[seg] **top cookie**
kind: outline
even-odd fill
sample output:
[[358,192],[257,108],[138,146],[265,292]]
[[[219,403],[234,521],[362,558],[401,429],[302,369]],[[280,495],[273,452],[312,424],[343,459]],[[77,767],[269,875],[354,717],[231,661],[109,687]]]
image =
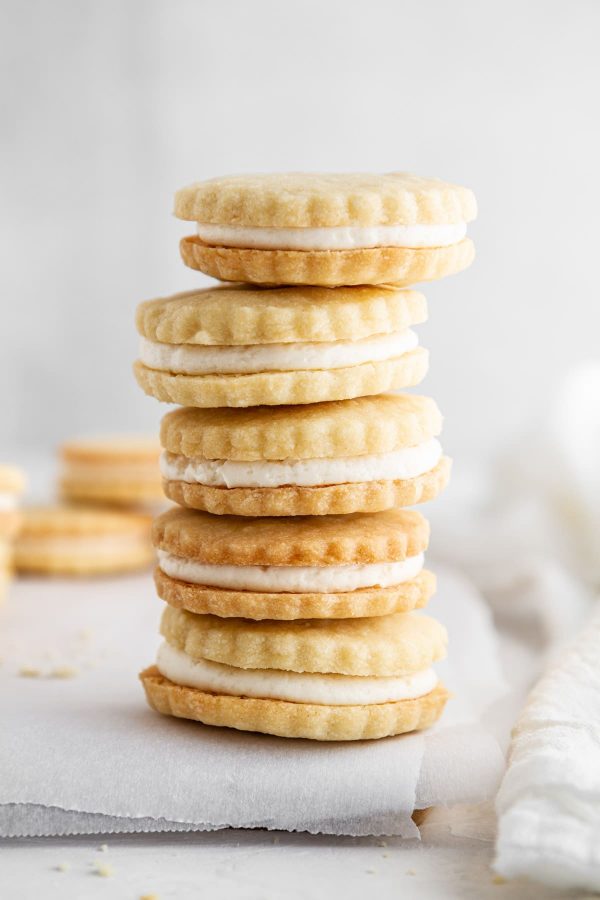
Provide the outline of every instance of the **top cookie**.
[[262,174],[221,177],[193,184],[178,191],[175,198],[174,213],[179,218],[209,224],[244,227],[311,228],[355,226],[364,227],[399,225],[442,225],[464,223],[474,219],[477,211],[474,194],[466,188],[433,178],[416,176],[408,173],[368,174],[361,173],[343,174],[290,173],[286,174]]

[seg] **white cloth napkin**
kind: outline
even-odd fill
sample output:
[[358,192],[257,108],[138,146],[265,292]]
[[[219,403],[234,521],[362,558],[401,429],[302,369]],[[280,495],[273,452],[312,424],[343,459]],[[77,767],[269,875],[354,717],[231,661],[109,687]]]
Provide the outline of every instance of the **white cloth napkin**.
[[565,645],[582,626],[598,594],[600,568],[600,361],[587,361],[575,367],[563,381],[547,421],[538,419],[535,430],[506,452],[493,471],[473,480],[473,468],[457,466],[449,493],[455,493],[453,507],[434,506],[433,536],[435,546],[472,578],[494,611],[501,646],[512,654],[509,676],[517,695],[530,687],[546,664],[547,670],[530,695],[518,720],[509,759],[509,767],[497,799],[498,822],[497,871],[504,876],[525,876],[551,885],[600,889],[600,606],[589,624],[566,650]]
[[556,664],[552,665],[536,686],[519,718],[513,737],[509,767],[498,795],[496,805],[499,818],[496,867],[499,873],[507,877],[527,876],[551,886],[600,890],[600,604],[590,622]]
[[[439,591],[430,608],[449,628],[451,650],[448,662],[440,665],[440,675],[455,694],[441,723],[429,732],[372,742],[326,744],[241,733],[159,716],[146,706],[137,672],[153,661],[158,641],[158,621],[161,608],[149,576],[95,581],[22,580],[16,584],[0,617],[0,701],[4,726],[0,731],[0,836],[23,836],[110,832],[217,829],[228,826],[259,827],[340,834],[419,834],[410,816],[415,808],[480,800],[495,795],[505,762],[493,730],[486,723],[494,706],[507,691],[496,656],[495,635],[488,610],[474,590],[456,574],[441,571]],[[27,668],[38,676],[24,677]]]

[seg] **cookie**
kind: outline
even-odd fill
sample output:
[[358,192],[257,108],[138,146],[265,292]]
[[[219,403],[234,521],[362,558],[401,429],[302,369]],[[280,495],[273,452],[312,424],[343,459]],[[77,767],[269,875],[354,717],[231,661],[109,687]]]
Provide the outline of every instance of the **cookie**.
[[60,490],[63,499],[70,501],[125,505],[151,504],[162,501],[163,497],[159,467],[160,444],[155,438],[123,435],[94,438],[73,439],[63,444],[59,451],[61,463]]
[[158,553],[158,567],[155,580],[159,596],[172,606],[193,612],[258,620],[279,620],[372,617],[423,607],[435,590],[435,578],[423,568],[429,533],[428,522],[416,511],[395,509],[382,512],[321,517],[253,518],[222,516],[184,509],[173,509],[154,520],[153,541]]
[[466,268],[475,256],[472,242],[465,236],[467,223],[476,217],[476,203],[472,192],[463,187],[406,173],[370,174],[321,174],[295,173],[223,177],[190,185],[176,193],[174,212],[178,218],[196,222],[197,235],[183,238],[179,247],[185,264],[225,281],[250,282],[260,284],[308,284],[326,286],[393,283],[401,286],[439,278]]
[[18,571],[54,575],[92,575],[109,574],[144,568],[150,564],[154,557],[149,535],[151,518],[146,515],[82,506],[58,506],[24,509],[23,525],[15,544],[15,564]]
[[436,496],[448,481],[450,464],[437,439],[443,419],[433,399],[412,395],[383,395],[310,405],[272,408],[263,406],[246,409],[205,409],[181,408],[167,414],[161,423],[162,463],[165,496],[181,505],[214,513],[253,516],[320,515],[376,511],[423,502]]
[[22,470],[15,466],[9,465],[0,465],[0,540],[9,539],[15,535],[20,525],[19,501],[26,487],[26,479]]
[[165,641],[159,650],[156,668],[144,671],[141,676],[150,705],[160,712],[220,725],[293,737],[305,737],[323,740],[345,740],[380,737],[428,726],[440,715],[447,695],[431,665],[445,656],[446,630],[433,619],[411,613],[354,620],[251,623],[243,619],[224,620],[214,616],[201,616],[167,607],[160,627]]
[[417,384],[427,372],[428,357],[411,326],[427,319],[425,299],[418,293],[389,287],[245,289],[239,286],[204,289],[141,303],[135,319],[140,336],[140,357],[133,368],[142,390],[162,401],[203,408],[316,403],[376,394]]
[[274,669],[300,673],[313,673],[373,677],[390,677],[410,674],[425,669],[445,656],[447,637],[444,627],[433,618],[415,612],[397,613],[388,616],[330,620],[269,621],[252,622],[242,618],[226,619],[210,615],[200,615],[166,606],[161,623],[161,633],[167,643],[194,659],[204,659],[243,669]]

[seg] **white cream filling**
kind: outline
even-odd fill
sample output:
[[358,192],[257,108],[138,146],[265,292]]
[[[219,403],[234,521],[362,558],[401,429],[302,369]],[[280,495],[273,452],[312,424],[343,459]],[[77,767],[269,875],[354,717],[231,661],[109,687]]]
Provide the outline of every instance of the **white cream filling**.
[[19,496],[16,492],[0,492],[0,512],[8,512],[16,510],[18,506]]
[[438,439],[432,439],[421,444],[386,453],[351,457],[272,461],[240,461],[187,458],[181,455],[163,452],[160,463],[161,472],[166,479],[188,483],[229,488],[247,487],[272,488],[288,485],[309,486],[367,482],[378,480],[398,480],[414,478],[434,468],[442,457],[442,449]]
[[293,702],[335,705],[358,705],[383,703],[417,698],[430,692],[436,686],[438,679],[434,669],[430,668],[406,675],[378,677],[329,674],[299,673],[270,669],[260,670],[239,668],[203,659],[194,659],[165,641],[158,650],[156,665],[162,675],[173,683],[215,693],[258,698],[285,700]]
[[142,337],[140,341],[140,359],[148,368],[192,375],[199,374],[243,374],[270,371],[287,371],[332,369],[395,358],[414,349],[418,344],[418,338],[415,332],[409,330],[374,336],[355,341],[289,343],[233,346],[221,346],[185,344],[179,345],[154,342]]
[[422,553],[402,561],[370,564],[354,564],[331,566],[247,566],[208,564],[175,556],[159,548],[158,559],[161,570],[170,577],[190,583],[232,590],[245,590],[261,592],[285,592],[304,593],[347,592],[366,587],[387,587],[400,584],[415,578],[423,567],[425,557]]
[[448,224],[387,225],[368,227],[281,228],[265,227],[248,227],[197,223],[197,234],[204,243],[220,246],[257,249],[328,250],[361,249],[383,247],[419,248],[448,246],[459,242],[465,237],[467,229],[466,222]]

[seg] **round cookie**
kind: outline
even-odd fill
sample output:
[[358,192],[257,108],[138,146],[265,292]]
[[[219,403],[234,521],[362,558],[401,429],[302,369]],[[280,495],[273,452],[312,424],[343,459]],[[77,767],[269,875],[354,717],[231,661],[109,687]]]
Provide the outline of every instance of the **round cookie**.
[[314,403],[376,394],[417,384],[427,372],[428,356],[409,326],[425,321],[427,313],[423,295],[386,286],[327,288],[309,287],[265,289],[237,287],[210,288],[141,303],[135,320],[141,337],[140,356],[133,369],[142,390],[162,401],[201,408]]
[[411,612],[392,614],[388,616],[330,620],[274,621],[251,622],[243,618],[226,619],[212,615],[200,615],[166,606],[161,623],[161,634],[170,645],[194,658],[204,659],[243,669],[274,669],[300,673],[314,673],[372,677],[389,677],[410,674],[424,669],[445,656],[447,637],[444,627],[431,617]]
[[473,261],[474,246],[466,236],[466,224],[476,217],[476,200],[468,188],[406,173],[368,174],[329,174],[291,173],[223,177],[189,185],[176,193],[174,212],[178,218],[196,222],[198,235],[183,238],[179,247],[185,264],[225,281],[248,282],[259,284],[308,284],[326,286],[365,284],[386,284],[408,285],[461,271]]
[[64,443],[59,450],[61,464],[60,491],[63,498],[69,501],[124,505],[150,504],[162,501],[163,496],[159,466],[160,444],[155,438],[144,436],[120,436],[73,439]]
[[11,539],[19,529],[21,518],[19,510],[19,502],[26,486],[26,479],[22,470],[15,466],[3,464],[0,467],[0,540]]
[[416,511],[396,509],[383,512],[320,517],[252,518],[218,515],[184,509],[172,509],[155,520],[152,539],[159,553],[155,581],[159,596],[171,606],[197,613],[257,620],[338,619],[381,616],[424,606],[435,591],[435,577],[422,567],[429,536],[428,522]]
[[201,616],[167,607],[160,627],[166,642],[159,649],[156,667],[140,674],[150,705],[161,712],[214,724],[280,735],[325,740],[376,738],[429,726],[441,713],[447,697],[431,665],[446,655],[446,630],[433,619],[411,613],[355,620],[251,623],[243,619],[224,620],[214,616]]
[[250,516],[320,515],[376,511],[423,502],[434,498],[448,482],[450,463],[436,438],[441,429],[442,417],[433,399],[414,395],[382,395],[303,406],[238,409],[211,409],[181,408],[167,414],[161,422],[161,441],[164,451],[161,460],[165,496],[181,505],[214,513]]
[[146,515],[82,506],[58,506],[24,509],[23,524],[15,544],[15,567],[22,572],[53,575],[93,575],[110,574],[146,568],[154,557],[150,539],[150,517]]

